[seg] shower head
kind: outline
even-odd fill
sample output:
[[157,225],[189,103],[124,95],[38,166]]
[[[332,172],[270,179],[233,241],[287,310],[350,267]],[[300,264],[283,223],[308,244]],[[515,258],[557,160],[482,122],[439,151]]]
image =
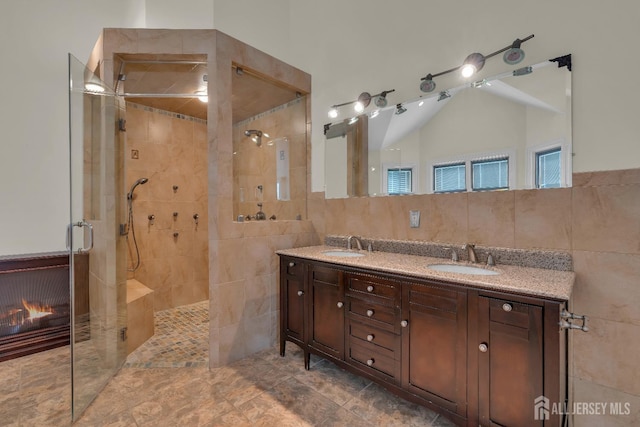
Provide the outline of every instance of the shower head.
[[259,130],[245,130],[244,134],[248,137],[251,137],[252,141],[259,147],[260,147],[262,143],[261,139],[263,135],[263,132]]
[[137,180],[132,186],[129,193],[127,195],[127,199],[132,201],[134,189],[139,185],[148,183],[148,178],[141,178]]

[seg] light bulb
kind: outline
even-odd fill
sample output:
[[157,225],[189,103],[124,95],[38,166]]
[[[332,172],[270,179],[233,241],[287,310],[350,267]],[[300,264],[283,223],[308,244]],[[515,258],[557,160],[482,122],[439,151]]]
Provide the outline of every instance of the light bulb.
[[330,118],[334,119],[338,117],[338,112],[337,108],[331,108],[328,113],[329,118]]
[[354,105],[354,110],[358,113],[359,113],[363,112],[365,107],[364,106],[362,102],[356,102]]
[[476,71],[476,67],[472,64],[466,64],[461,68],[461,73],[462,77],[467,78],[472,76]]

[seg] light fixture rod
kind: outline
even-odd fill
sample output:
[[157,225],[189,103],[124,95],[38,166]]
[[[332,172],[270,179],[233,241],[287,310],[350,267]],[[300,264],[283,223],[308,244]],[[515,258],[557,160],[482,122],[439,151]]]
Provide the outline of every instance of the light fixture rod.
[[[485,59],[487,59],[494,56],[504,52],[511,48],[512,48],[513,44],[511,44],[499,50],[487,55],[485,55]],[[535,36],[532,33],[531,35],[522,39],[520,39],[520,43],[522,43],[529,40]]]
[[[329,108],[337,108],[352,104],[358,102],[358,99],[351,101],[333,105]],[[382,96],[384,94],[385,96],[390,93],[395,92],[395,88],[390,90],[386,90],[376,94],[372,95],[371,96],[372,99],[378,96]]]
[[[421,78],[421,82],[428,79],[432,79],[439,76],[453,72],[460,69],[464,64],[438,73],[430,74],[426,76]],[[484,58],[487,59],[506,51],[514,45],[512,43],[504,48],[487,55],[484,55]],[[522,39],[520,39],[520,43],[524,43],[534,37],[534,33]]]

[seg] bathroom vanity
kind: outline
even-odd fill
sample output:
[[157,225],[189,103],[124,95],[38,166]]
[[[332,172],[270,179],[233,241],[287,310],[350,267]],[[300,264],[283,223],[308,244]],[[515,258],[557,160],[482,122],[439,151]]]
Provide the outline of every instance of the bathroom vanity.
[[406,399],[426,406],[444,415],[458,425],[477,426],[561,426],[561,415],[550,413],[547,421],[533,419],[536,403],[545,398],[552,404],[564,402],[566,397],[566,331],[559,328],[561,314],[570,296],[575,276],[572,272],[510,266],[492,267],[499,275],[483,276],[435,271],[429,265],[444,262],[439,258],[380,252],[360,252],[361,256],[331,256],[336,248],[320,246],[277,251],[280,257],[280,304],[281,322],[280,351],[284,356],[286,340],[292,342],[304,349],[305,367],[309,369],[310,353],[329,359],[341,367],[372,380]]

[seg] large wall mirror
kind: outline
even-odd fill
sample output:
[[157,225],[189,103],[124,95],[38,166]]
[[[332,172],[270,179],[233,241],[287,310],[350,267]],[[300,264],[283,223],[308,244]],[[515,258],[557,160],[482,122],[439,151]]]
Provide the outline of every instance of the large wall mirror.
[[411,100],[325,126],[325,157],[326,170],[325,194],[326,198],[340,198],[353,196],[415,194],[516,189],[554,188],[571,186],[572,163],[571,116],[571,86],[570,55],[534,64]]

